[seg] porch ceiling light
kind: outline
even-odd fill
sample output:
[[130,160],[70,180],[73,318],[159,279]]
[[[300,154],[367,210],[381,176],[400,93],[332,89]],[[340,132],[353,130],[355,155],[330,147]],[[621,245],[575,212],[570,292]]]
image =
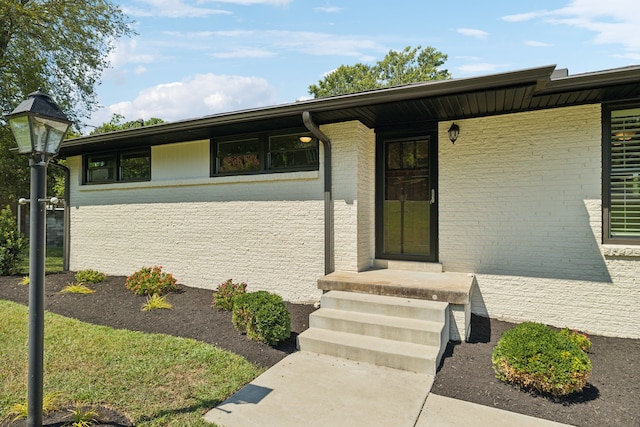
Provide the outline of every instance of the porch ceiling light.
[[460,131],[460,129],[458,125],[454,123],[452,123],[452,124],[448,131],[448,135],[451,142],[454,143],[457,139],[459,135]]
[[57,154],[61,143],[68,129],[72,123],[48,95],[39,90],[28,95],[28,98],[20,103],[7,117],[18,146],[20,154],[43,154],[48,157]]
[[310,143],[312,141],[312,137],[308,136],[300,136],[299,139],[300,142],[303,143]]

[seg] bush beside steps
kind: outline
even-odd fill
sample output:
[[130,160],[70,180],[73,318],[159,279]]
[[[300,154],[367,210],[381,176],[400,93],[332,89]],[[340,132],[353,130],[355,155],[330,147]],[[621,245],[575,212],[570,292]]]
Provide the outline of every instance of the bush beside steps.
[[586,386],[588,378],[591,372],[591,362],[587,352],[590,347],[590,341],[586,335],[578,332],[568,330],[558,331],[539,323],[525,322],[505,332],[494,349],[492,357],[493,368],[498,379],[521,387],[527,390],[533,390],[556,397],[565,396],[571,393],[580,391]]
[[248,338],[254,340],[266,343],[270,345],[275,345],[289,337],[291,333],[291,328],[290,315],[282,299],[279,295],[263,291],[257,291],[239,295],[234,299],[232,321],[235,328],[246,334]]

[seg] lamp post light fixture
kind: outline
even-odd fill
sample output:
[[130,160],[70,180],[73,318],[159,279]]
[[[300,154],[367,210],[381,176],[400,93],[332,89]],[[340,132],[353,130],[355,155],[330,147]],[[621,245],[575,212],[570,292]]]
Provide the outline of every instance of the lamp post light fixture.
[[43,420],[43,371],[44,349],[44,294],[46,238],[46,203],[51,200],[46,198],[47,165],[50,159],[57,155],[60,145],[67,131],[72,123],[48,95],[39,90],[28,95],[27,99],[21,102],[7,117],[9,124],[17,142],[19,153],[31,155],[29,161],[31,172],[30,195],[30,223],[29,276],[30,280],[29,291],[28,377],[28,406],[27,427],[41,427]]

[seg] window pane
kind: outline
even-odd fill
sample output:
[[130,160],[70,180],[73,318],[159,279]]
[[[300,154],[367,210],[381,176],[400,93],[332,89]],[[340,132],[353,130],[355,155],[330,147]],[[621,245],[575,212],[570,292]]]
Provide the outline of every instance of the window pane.
[[611,148],[610,194],[610,237],[640,237],[640,108],[631,109],[612,111],[611,116],[611,132],[610,136]]
[[217,143],[218,173],[260,171],[260,145],[258,139],[249,139],[239,141]]
[[150,153],[146,149],[145,151],[125,153],[121,155],[121,181],[129,181],[150,180],[151,176],[150,167]]
[[116,156],[112,153],[107,155],[97,155],[88,157],[87,162],[87,172],[86,176],[87,182],[111,182],[116,180]]
[[276,170],[317,169],[319,164],[318,157],[318,140],[306,134],[295,134],[291,135],[276,136],[269,139],[269,169]]

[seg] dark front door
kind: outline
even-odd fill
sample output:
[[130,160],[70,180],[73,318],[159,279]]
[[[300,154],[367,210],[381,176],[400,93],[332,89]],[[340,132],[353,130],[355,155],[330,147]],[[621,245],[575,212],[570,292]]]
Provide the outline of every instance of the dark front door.
[[437,182],[436,177],[437,165],[436,161],[437,143],[435,133],[425,133],[410,137],[395,137],[383,133],[378,135],[378,154],[376,252],[377,258],[424,261],[437,261]]

